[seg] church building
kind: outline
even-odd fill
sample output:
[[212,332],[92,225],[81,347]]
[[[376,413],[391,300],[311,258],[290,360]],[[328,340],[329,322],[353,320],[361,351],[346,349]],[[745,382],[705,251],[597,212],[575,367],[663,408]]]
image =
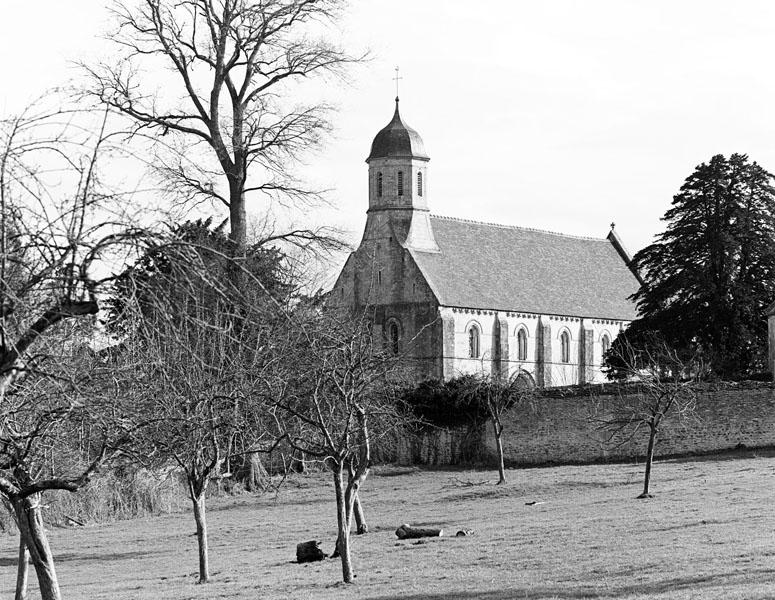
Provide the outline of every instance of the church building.
[[398,98],[392,121],[375,136],[368,159],[368,205],[366,225],[359,247],[350,255],[332,291],[330,304],[372,312],[374,332],[391,352],[401,356],[418,380],[431,377],[447,379],[470,373],[527,377],[540,387],[561,386],[603,381],[600,359],[618,333],[636,317],[636,306],[627,298],[639,288],[638,276],[629,267],[631,259],[612,227],[606,238],[580,237],[532,229],[431,215],[429,158],[420,135],[402,120]]

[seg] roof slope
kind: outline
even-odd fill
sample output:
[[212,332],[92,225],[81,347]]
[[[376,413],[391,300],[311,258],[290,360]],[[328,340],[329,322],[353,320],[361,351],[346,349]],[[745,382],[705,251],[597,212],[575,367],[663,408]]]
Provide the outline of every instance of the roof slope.
[[636,307],[628,298],[639,288],[639,283],[609,239],[583,238],[530,229],[431,216],[433,232],[441,253],[409,250],[442,305],[498,310],[524,311],[533,313],[628,320],[636,319]]

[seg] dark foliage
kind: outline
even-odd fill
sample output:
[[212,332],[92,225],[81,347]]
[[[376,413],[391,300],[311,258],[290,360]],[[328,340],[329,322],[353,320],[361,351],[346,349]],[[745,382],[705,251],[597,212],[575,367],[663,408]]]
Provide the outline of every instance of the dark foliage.
[[[477,426],[485,423],[490,417],[487,399],[493,395],[488,392],[488,387],[499,386],[516,386],[520,391],[525,384],[520,377],[509,383],[488,380],[472,375],[465,375],[446,381],[431,379],[422,382],[404,393],[403,400],[405,405],[421,423],[439,427]],[[505,402],[514,404],[520,397],[520,393],[513,393]]]
[[403,398],[405,405],[422,424],[440,427],[453,427],[474,425],[484,422],[487,417],[486,407],[471,401],[467,391],[474,384],[474,378],[470,376],[464,376],[446,381],[431,379],[422,382],[406,391]]
[[181,275],[176,271],[189,253],[191,263],[199,263],[199,270],[207,272],[210,279],[218,282],[217,290],[213,285],[212,294],[229,294],[229,285],[235,285],[234,296],[242,296],[241,286],[247,282],[234,269],[250,274],[250,285],[263,287],[258,294],[265,302],[271,298],[285,304],[294,290],[290,282],[284,254],[277,248],[258,244],[248,247],[245,258],[234,260],[235,244],[223,230],[223,226],[212,227],[212,217],[205,220],[188,221],[175,227],[169,236],[149,240],[146,250],[136,263],[118,276],[114,284],[114,294],[107,300],[108,314],[107,325],[109,330],[114,332],[122,330],[124,317],[129,303],[137,301],[144,312],[159,308],[151,299],[157,297],[159,290],[149,293],[152,286],[167,286],[171,305],[176,294],[180,293],[186,287],[175,285],[175,278]]
[[[744,155],[734,154],[728,158],[718,155],[697,167],[684,183],[663,218],[667,225],[665,231],[657,236],[656,241],[635,255],[633,265],[642,275],[645,282],[634,296],[641,316],[625,333],[627,346],[642,347],[654,332],[683,358],[699,355],[709,367],[708,373],[721,378],[738,378],[764,370],[766,355],[766,322],[764,311],[775,295],[775,194],[771,174]],[[615,342],[608,357],[609,373],[615,377],[623,371],[614,358],[622,354],[616,349],[625,342],[620,340]]]

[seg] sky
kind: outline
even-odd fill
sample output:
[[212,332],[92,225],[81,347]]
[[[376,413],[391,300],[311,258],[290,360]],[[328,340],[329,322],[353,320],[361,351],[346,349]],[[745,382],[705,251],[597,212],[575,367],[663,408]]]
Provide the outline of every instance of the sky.
[[[315,185],[330,189],[331,207],[306,213],[306,218],[343,228],[356,244],[365,224],[367,201],[367,157],[373,136],[391,120],[395,93],[394,68],[400,66],[401,111],[405,121],[421,134],[430,157],[428,189],[433,214],[550,230],[574,235],[605,237],[611,222],[632,253],[645,246],[664,228],[660,220],[684,179],[700,164],[716,154],[745,153],[771,171],[775,171],[775,89],[772,62],[775,57],[775,3],[765,0],[653,0],[649,2],[625,0],[468,0],[356,0],[331,35],[354,54],[369,50],[371,60],[350,70],[347,81],[328,81],[322,95],[339,108],[332,118],[333,135],[321,152],[308,156],[302,174]],[[12,113],[47,88],[64,82],[78,74],[72,63],[109,57],[113,49],[101,36],[111,28],[106,0],[4,0],[0,24],[0,115]]]

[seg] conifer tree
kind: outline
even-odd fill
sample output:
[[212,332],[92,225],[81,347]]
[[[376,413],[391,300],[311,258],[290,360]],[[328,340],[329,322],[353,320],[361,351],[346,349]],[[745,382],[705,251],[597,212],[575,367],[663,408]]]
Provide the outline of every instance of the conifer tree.
[[[637,347],[638,341],[656,333],[675,349],[687,356],[699,352],[713,374],[720,377],[740,378],[765,369],[766,349],[765,309],[775,296],[775,191],[771,174],[745,155],[734,154],[727,158],[720,154],[700,165],[685,181],[662,220],[668,224],[666,230],[657,236],[655,242],[636,254],[632,264],[643,275],[644,283],[634,297],[641,315],[625,333],[630,343]],[[609,366],[617,369],[610,359]]]

